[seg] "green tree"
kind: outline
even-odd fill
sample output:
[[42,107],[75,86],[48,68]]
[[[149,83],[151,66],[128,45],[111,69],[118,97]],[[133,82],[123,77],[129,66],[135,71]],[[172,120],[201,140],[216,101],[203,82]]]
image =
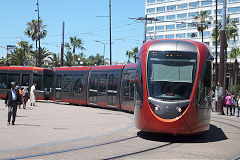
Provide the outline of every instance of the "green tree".
[[133,57],[136,64],[137,55],[138,51],[138,47],[134,47],[136,48],[133,48]]
[[[230,20],[230,16],[229,14],[226,18],[226,40],[228,41],[232,39],[233,39],[235,43],[237,37],[239,37],[238,30],[238,28],[236,24],[238,21],[235,20],[231,21]],[[221,22],[217,23],[219,24],[217,35],[218,39],[218,42],[220,42],[221,34],[221,30],[222,26]],[[216,29],[215,27],[212,33],[212,38],[215,39],[216,37]]]
[[134,47],[136,48],[132,48],[132,51],[126,51],[126,55],[128,56],[128,63],[130,63],[130,59],[133,58],[134,58],[135,63],[136,63],[136,59],[138,51],[138,47]]
[[40,55],[39,57],[39,52],[37,51],[32,51],[31,55],[36,58],[36,62],[40,62],[41,63],[37,65],[40,67],[48,67],[48,64],[52,63],[50,61],[50,55],[52,55],[51,51],[50,53],[46,48],[40,48]]
[[94,55],[88,57],[88,65],[94,66],[97,65],[98,66],[103,64],[103,56],[102,56],[98,53],[97,52],[96,56],[92,56]]
[[31,58],[30,55],[31,52],[33,47],[31,46],[33,45],[29,45],[27,41],[21,41],[17,43],[19,46],[22,53],[23,51],[23,55],[25,60],[23,63],[23,65],[26,65],[27,61]]
[[72,65],[75,65],[75,61],[76,59],[75,54],[76,48],[78,48],[82,50],[86,49],[82,46],[83,44],[83,43],[81,39],[79,39],[75,36],[76,37],[70,37],[70,42],[73,48],[73,52],[72,50],[73,56],[73,62],[74,64]]
[[130,60],[133,56],[133,52],[131,51],[126,51],[126,55],[128,56],[128,63],[130,63]]
[[[46,26],[46,25],[43,24],[41,18],[39,21],[39,30],[38,27],[38,20],[34,20],[34,18],[31,22],[27,22],[27,29],[24,31],[25,35],[26,35],[32,39],[32,41],[36,41],[36,51],[37,49],[37,42],[38,40],[43,38],[46,37],[47,33],[47,30],[45,30]],[[38,35],[38,30],[39,32],[39,38]]]
[[194,17],[193,24],[196,23],[197,28],[198,32],[201,32],[202,38],[202,43],[203,41],[203,36],[204,30],[208,29],[208,23],[209,19],[210,19],[212,18],[208,16],[210,15],[206,12],[208,11],[200,11],[200,14]]
[[51,60],[51,62],[50,64],[51,68],[58,67],[60,66],[60,62],[59,57],[56,53],[52,53],[50,57],[49,55],[49,59]]

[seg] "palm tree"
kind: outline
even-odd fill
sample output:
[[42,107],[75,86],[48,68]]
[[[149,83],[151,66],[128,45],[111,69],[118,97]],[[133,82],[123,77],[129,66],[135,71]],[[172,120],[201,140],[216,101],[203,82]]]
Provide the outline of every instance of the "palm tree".
[[138,47],[134,47],[136,48],[133,48],[133,56],[136,64],[137,55],[138,51]]
[[75,52],[76,48],[78,48],[82,50],[86,49],[82,46],[83,44],[83,43],[81,39],[76,38],[76,36],[74,37],[70,37],[70,42],[73,48],[73,53],[72,51],[73,55],[73,61],[75,66],[75,60],[76,56],[75,58]]
[[66,55],[65,54],[65,58],[66,60],[64,65],[66,66],[70,66],[68,67],[72,66],[73,58],[71,51],[68,51]]
[[207,15],[207,11],[200,11],[200,14],[197,16],[195,16],[193,21],[195,22],[192,24],[196,23],[198,32],[201,32],[202,36],[202,43],[203,41],[203,34],[204,30],[208,29],[208,25],[207,22],[208,24],[208,19],[210,18],[208,14]]
[[29,45],[27,41],[21,41],[17,43],[22,51],[24,55],[25,59],[24,57],[25,60],[23,64],[26,65],[26,61],[28,60],[30,53],[32,50],[32,45]]
[[[43,24],[41,18],[39,21],[39,30],[38,27],[38,20],[34,20],[34,18],[31,22],[27,22],[27,26],[28,26],[26,30],[24,31],[25,35],[26,35],[32,39],[32,41],[36,41],[36,51],[37,49],[37,42],[38,40],[46,37],[47,31],[46,29],[45,31],[46,25]],[[39,32],[39,38],[38,35],[38,30]]]
[[26,56],[24,54],[23,50],[21,48],[17,48],[17,49],[11,52],[12,53],[8,55],[8,61],[10,65],[12,65],[23,66],[26,60]]
[[60,66],[60,62],[59,57],[56,53],[52,53],[50,57],[49,55],[49,59],[51,60],[51,66],[52,68],[57,67],[59,67]]
[[50,59],[49,59],[50,57],[49,56],[53,54],[51,53],[45,48],[40,48],[40,56],[38,51],[32,51],[32,56],[33,56],[35,57],[37,62],[41,62],[37,65],[40,67],[41,67],[45,64],[49,64],[50,63]]
[[97,52],[96,56],[90,56],[88,57],[88,61],[89,65],[95,65],[99,66],[99,65],[103,64],[103,56],[102,56],[98,53]]
[[128,63],[130,63],[130,58],[134,57],[133,56],[133,52],[131,51],[126,51],[126,55],[128,56]]
[[[237,48],[232,48],[230,56],[231,59],[236,59],[234,61],[233,68],[234,86],[237,86],[238,68],[239,68],[238,64],[237,59],[240,55],[240,48],[239,47]],[[236,95],[236,92],[235,93]]]
[[[226,19],[226,40],[229,41],[230,39],[234,39],[232,40],[236,41],[236,39],[239,35],[238,33],[238,29],[236,24],[237,22],[236,20],[232,21],[230,21],[230,15],[228,15]],[[222,25],[220,21],[219,23],[218,32],[217,31],[218,42],[220,42],[220,37]],[[212,38],[215,39],[216,35],[216,29],[215,27],[212,33]]]

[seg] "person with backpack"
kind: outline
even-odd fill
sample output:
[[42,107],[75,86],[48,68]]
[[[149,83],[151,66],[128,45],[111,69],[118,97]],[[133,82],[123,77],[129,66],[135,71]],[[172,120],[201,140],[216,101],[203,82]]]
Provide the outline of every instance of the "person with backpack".
[[235,108],[237,104],[237,100],[235,96],[236,95],[232,95],[232,103],[233,103],[232,107],[233,117],[235,114]]
[[227,114],[228,116],[228,111],[230,108],[230,115],[232,115],[232,107],[233,103],[232,102],[232,98],[230,93],[229,92],[225,98],[225,104],[227,108]]

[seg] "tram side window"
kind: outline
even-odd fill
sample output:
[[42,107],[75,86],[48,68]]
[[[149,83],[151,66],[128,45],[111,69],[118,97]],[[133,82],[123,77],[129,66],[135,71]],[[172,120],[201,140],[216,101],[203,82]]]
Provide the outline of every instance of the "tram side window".
[[43,85],[44,91],[52,91],[53,85],[53,76],[49,75],[44,75],[43,78],[44,76],[43,81]]
[[108,79],[107,78],[107,74],[101,74],[99,77],[99,95],[106,95],[107,93],[107,83]]
[[29,74],[23,74],[22,77],[22,82],[21,86],[29,86]]
[[36,85],[36,90],[41,90],[42,86],[42,75],[40,75],[34,74],[33,77],[33,83],[37,84]]
[[6,89],[7,87],[7,74],[5,73],[0,73],[0,89]]
[[116,93],[117,93],[117,89],[118,79],[117,75],[111,74],[110,73],[108,80],[108,90],[110,90]]
[[134,91],[135,75],[136,75],[135,71],[129,70],[127,71],[125,71],[123,81],[123,96],[128,97],[132,97],[133,99],[134,95]]
[[205,101],[209,99],[206,99],[209,94],[211,86],[211,75],[212,77],[211,68],[211,63],[209,60],[205,65],[204,71],[202,75],[200,83],[198,89],[198,95],[197,100],[200,105],[204,104],[204,102],[207,102]]
[[13,82],[15,82],[18,86],[20,83],[20,74],[8,74],[8,87],[10,90],[10,83]]
[[98,76],[96,75],[91,75],[90,80],[90,89],[93,90],[97,92],[97,88]]
[[74,80],[74,92],[79,93],[81,93],[83,88],[83,84],[84,76],[82,75],[75,75]]
[[62,87],[62,91],[65,92],[72,92],[72,87],[73,89],[72,82],[72,75],[64,75],[63,78]]

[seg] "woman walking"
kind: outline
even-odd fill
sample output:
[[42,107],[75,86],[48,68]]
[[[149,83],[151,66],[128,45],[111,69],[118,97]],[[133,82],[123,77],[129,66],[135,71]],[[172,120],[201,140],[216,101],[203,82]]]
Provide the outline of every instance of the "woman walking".
[[22,99],[23,103],[23,109],[26,109],[26,104],[29,98],[29,94],[28,87],[25,87],[22,92],[23,101]]
[[35,106],[36,104],[36,98],[35,94],[36,90],[35,88],[35,84],[33,82],[33,84],[30,91],[30,104],[31,106]]

